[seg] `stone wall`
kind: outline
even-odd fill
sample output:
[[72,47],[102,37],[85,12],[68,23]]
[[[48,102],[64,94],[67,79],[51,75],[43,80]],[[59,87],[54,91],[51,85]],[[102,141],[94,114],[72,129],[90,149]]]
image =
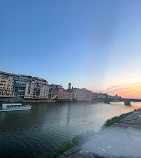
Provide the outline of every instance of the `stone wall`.
[[0,98],[0,102],[3,103],[3,102],[10,103],[17,103],[15,102],[19,103],[19,102],[21,103],[24,102],[22,103],[27,102],[56,102],[54,101],[53,101],[45,99],[41,99],[37,100],[36,98],[36,100],[30,99],[26,99],[18,97],[14,97],[12,98]]

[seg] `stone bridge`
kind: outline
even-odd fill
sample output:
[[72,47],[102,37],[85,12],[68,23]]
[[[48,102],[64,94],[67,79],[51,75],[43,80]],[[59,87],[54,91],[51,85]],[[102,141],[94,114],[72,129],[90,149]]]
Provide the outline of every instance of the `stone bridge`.
[[131,104],[131,102],[141,102],[141,99],[123,99],[125,105],[126,105],[130,106]]
[[141,102],[141,99],[133,99],[121,98],[116,100],[114,99],[107,98],[105,99],[98,100],[105,103],[110,104],[110,102],[122,102],[120,101],[124,102],[124,105],[131,106],[131,102]]

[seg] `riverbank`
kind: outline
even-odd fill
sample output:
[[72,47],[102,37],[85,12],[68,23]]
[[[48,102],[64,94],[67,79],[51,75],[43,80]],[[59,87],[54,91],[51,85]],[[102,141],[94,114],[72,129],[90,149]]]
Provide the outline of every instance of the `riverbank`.
[[77,103],[75,102],[82,103],[98,103],[99,101],[94,102],[88,101],[84,101],[72,100],[74,101],[70,100],[58,100],[44,99],[27,99],[19,97],[4,98],[1,98],[0,96],[0,103],[20,103],[18,102],[23,103],[51,103],[49,102],[58,103]]
[[26,99],[19,97],[14,97],[10,98],[0,98],[0,103],[20,103],[18,102],[23,103],[45,103],[56,102],[54,100],[42,99]]
[[141,144],[141,109],[132,112],[126,113],[108,120],[106,122],[103,127],[108,127],[94,135],[90,140],[79,147],[74,147],[71,149],[62,153],[63,154],[57,158],[68,158],[66,157],[73,158],[82,158],[80,157],[87,158],[97,158],[102,157],[109,158],[113,157],[117,158],[120,157],[124,158],[133,157],[139,157],[140,154],[141,156],[141,152],[139,147]]
[[67,154],[72,154],[73,151],[73,153],[80,150],[80,145],[84,144],[85,143],[90,140],[93,135],[95,134],[94,131],[88,131],[86,132],[76,136],[71,140],[68,140],[61,145],[61,146],[57,148],[53,151],[50,153],[46,155],[41,157],[42,158],[53,158],[60,157],[60,155],[61,155],[65,152]]
[[84,101],[72,100],[74,101],[68,100],[57,100],[43,99],[27,99],[19,97],[13,97],[9,98],[0,98],[0,103],[20,103],[18,102],[23,103],[52,103],[50,102],[57,103],[77,103],[75,102],[82,103],[98,103],[102,101],[94,101],[96,102],[88,101]]
[[134,111],[127,113],[119,115],[121,116],[116,116],[112,118],[107,120],[103,126],[103,128],[112,126],[113,125],[116,123],[118,123],[123,119],[127,117],[127,116],[131,114],[135,111],[137,110],[134,110]]

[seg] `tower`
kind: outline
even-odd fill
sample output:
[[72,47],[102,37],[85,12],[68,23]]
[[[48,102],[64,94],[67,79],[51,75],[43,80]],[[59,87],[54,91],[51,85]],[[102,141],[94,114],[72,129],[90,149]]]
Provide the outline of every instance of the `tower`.
[[71,89],[71,83],[68,84],[68,89]]

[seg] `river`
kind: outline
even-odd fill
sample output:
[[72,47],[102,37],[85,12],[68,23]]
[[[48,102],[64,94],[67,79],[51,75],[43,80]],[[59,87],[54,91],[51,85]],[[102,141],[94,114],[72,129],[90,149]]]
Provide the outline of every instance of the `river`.
[[141,107],[141,103],[133,103],[131,107],[126,106],[121,102],[119,103],[113,103],[109,104],[99,103],[94,104],[86,103],[36,103],[32,104],[31,103],[32,107],[31,111],[18,111],[4,112],[0,112],[0,158],[6,158],[4,157],[15,158],[37,158],[45,154],[46,154],[60,146],[64,141],[72,138],[77,135],[81,134],[83,132],[89,131],[93,130],[95,132],[99,131],[107,119],[111,118],[118,115],[132,111],[137,108]]

